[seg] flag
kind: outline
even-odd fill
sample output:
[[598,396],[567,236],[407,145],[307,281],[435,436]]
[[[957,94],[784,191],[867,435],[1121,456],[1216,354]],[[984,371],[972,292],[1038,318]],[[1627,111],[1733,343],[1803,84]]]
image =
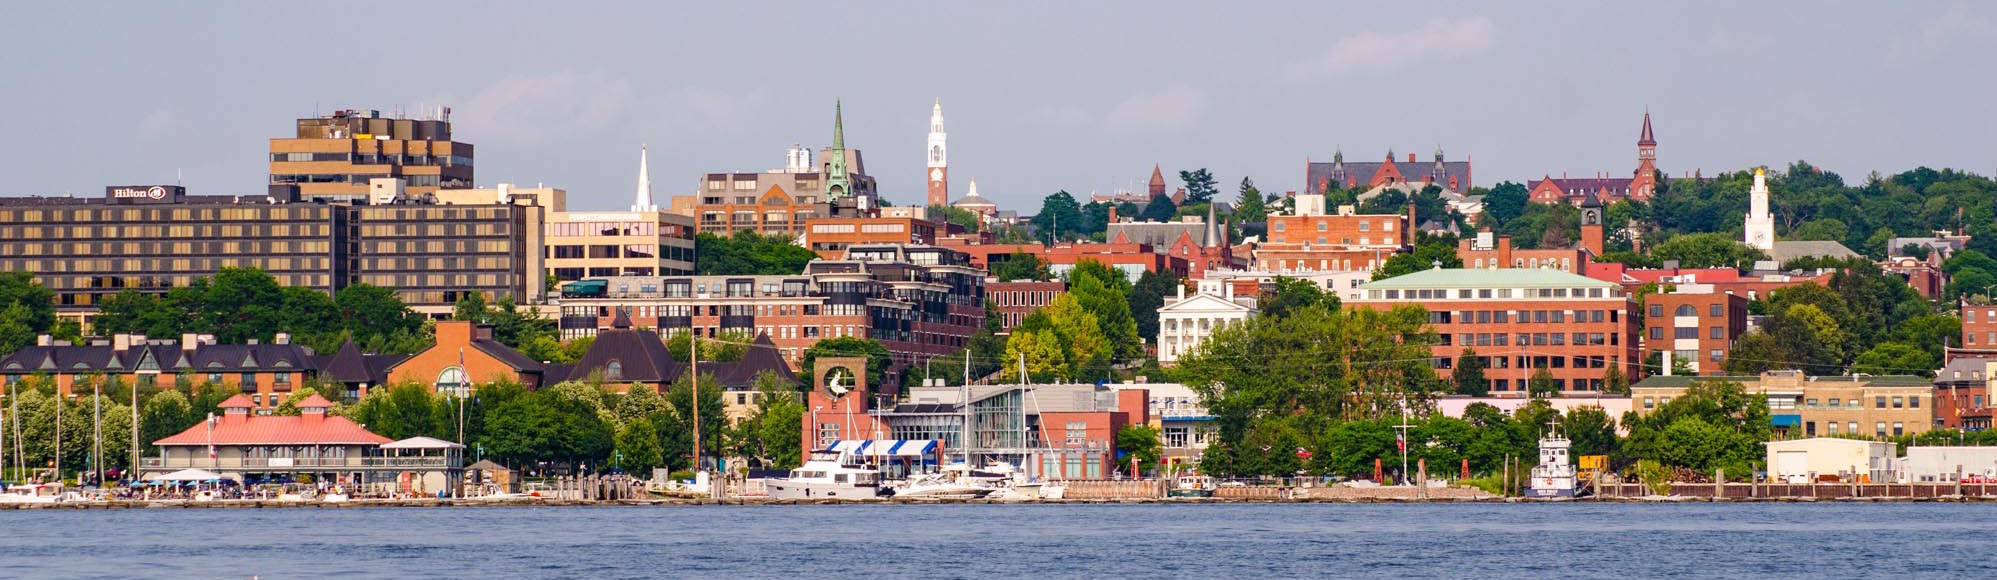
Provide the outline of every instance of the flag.
[[1308,450],[1302,447],[1296,447],[1296,454],[1299,459],[1306,460],[1310,459],[1313,454]]
[[1397,436],[1396,441],[1397,447],[1397,451],[1406,452],[1406,443],[1405,438],[1401,436]]

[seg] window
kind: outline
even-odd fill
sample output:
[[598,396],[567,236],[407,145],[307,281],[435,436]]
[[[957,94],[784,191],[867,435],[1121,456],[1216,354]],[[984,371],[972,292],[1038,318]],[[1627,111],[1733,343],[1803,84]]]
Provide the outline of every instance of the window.
[[1709,339],[1724,339],[1724,327],[1715,326],[1709,328]]
[[1887,396],[1876,396],[1875,399],[1875,408],[1882,409],[1886,408],[1887,402]]
[[1679,317],[1696,317],[1696,310],[1689,304],[1687,305],[1681,305],[1675,309],[1674,316]]
[[1642,403],[1644,408],[1650,409],[1655,407],[1655,399],[1652,397],[1644,397]]
[[1170,448],[1183,448],[1188,446],[1189,427],[1166,427],[1164,430],[1164,446]]
[[1714,362],[1721,362],[1724,357],[1725,351],[1720,349],[1709,350],[1709,361]]
[[1649,305],[1649,316],[1655,318],[1661,318],[1663,315],[1663,306],[1660,304]]
[[618,361],[614,360],[606,364],[604,377],[606,380],[617,381],[622,380],[622,364]]
[[1674,339],[1697,339],[1697,327],[1676,327],[1674,330]]
[[1892,404],[1892,408],[1904,408],[1904,398],[1900,396],[1895,396],[1891,398]]
[[1826,423],[1827,431],[1827,435],[1837,435],[1839,432],[1839,423],[1834,421]]
[[467,375],[461,367],[453,366],[445,369],[440,373],[435,384],[436,392],[462,395],[469,387]]
[[1066,423],[1066,444],[1071,447],[1079,447],[1084,445],[1086,441],[1087,435],[1086,422],[1080,422],[1072,421]]
[[819,426],[818,448],[823,449],[829,448],[839,440],[839,424],[833,423],[821,423]]
[[1892,434],[1895,436],[1899,436],[1904,434],[1904,428],[1902,422],[1894,422],[1892,425]]
[[1912,396],[1908,398],[1909,408],[1913,408],[1917,409],[1921,407],[1921,398],[1918,396]]
[[1722,317],[1724,308],[1722,304],[1716,304],[1709,305],[1709,315],[1713,317]]
[[1882,437],[1887,434],[1886,427],[1886,422],[1875,422],[1875,435]]

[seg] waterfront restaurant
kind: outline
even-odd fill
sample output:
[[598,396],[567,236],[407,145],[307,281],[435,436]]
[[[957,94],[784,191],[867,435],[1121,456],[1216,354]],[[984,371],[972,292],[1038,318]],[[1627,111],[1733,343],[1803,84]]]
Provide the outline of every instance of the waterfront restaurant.
[[326,414],[332,403],[315,394],[299,402],[299,416],[254,415],[250,398],[239,394],[221,403],[222,416],[213,417],[182,432],[156,441],[158,456],[141,459],[141,478],[195,467],[215,472],[226,478],[251,483],[263,481],[300,481],[306,475],[316,482],[333,482],[358,488],[393,486],[404,492],[447,490],[444,482],[455,482],[462,471],[462,447],[446,443],[444,449],[425,441],[394,442],[346,418]]

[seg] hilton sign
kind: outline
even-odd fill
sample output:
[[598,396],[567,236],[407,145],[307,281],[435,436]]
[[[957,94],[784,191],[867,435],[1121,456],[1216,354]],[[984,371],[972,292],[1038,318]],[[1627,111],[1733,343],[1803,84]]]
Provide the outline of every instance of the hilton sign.
[[107,198],[109,202],[116,204],[141,204],[174,203],[179,201],[184,195],[184,188],[179,186],[154,185],[150,186],[141,185],[137,186],[115,186],[107,187]]

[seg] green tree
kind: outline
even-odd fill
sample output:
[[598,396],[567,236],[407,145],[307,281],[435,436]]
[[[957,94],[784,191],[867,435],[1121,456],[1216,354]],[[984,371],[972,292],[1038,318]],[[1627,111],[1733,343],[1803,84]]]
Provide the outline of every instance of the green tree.
[[1176,295],[1181,285],[1180,279],[1168,271],[1159,270],[1144,272],[1129,293],[1128,301],[1135,323],[1138,336],[1146,340],[1155,342],[1158,334],[1158,309],[1162,307],[1167,298]]
[[1069,273],[1069,286],[1067,296],[1074,296],[1080,306],[1096,316],[1103,335],[1113,348],[1113,360],[1125,360],[1137,356],[1141,351],[1141,343],[1128,295],[1132,284],[1120,271],[1093,260],[1082,260]]
[[976,213],[965,209],[943,205],[929,205],[927,211],[932,217],[939,218],[944,222],[962,227],[965,232],[972,233],[980,232],[983,225],[982,217]]
[[1233,216],[1235,224],[1245,223],[1262,222],[1266,220],[1267,210],[1262,194],[1249,177],[1244,176],[1239,189],[1239,195]]
[[1653,248],[1652,255],[1661,261],[1677,260],[1681,268],[1708,268],[1723,267],[1744,270],[1751,268],[1755,261],[1766,260],[1767,256],[1758,250],[1747,246],[1730,236],[1716,233],[1674,235]]
[[1047,263],[1041,260],[1038,255],[1021,251],[1015,251],[1001,260],[996,260],[990,264],[990,276],[1002,281],[1017,281],[1022,280],[1045,281],[1053,278]]
[[1529,377],[1527,391],[1530,397],[1539,398],[1558,396],[1560,390],[1550,372],[1547,368],[1542,367],[1537,370]]
[[1043,330],[1033,330],[1021,328],[1013,331],[1005,343],[1005,359],[1008,363],[1001,366],[1001,379],[1009,382],[1020,380],[1018,366],[1014,361],[1024,360],[1029,381],[1047,382],[1070,376],[1069,357],[1062,344],[1057,332],[1050,328]]
[[1490,384],[1485,374],[1485,366],[1482,358],[1477,355],[1473,349],[1466,347],[1457,359],[1452,374],[1452,380],[1457,394],[1478,397],[1488,396]]
[[1603,394],[1626,396],[1630,394],[1630,384],[1628,378],[1624,373],[1619,364],[1612,364],[1607,366],[1603,374]]
[[1483,199],[1483,211],[1480,224],[1494,227],[1503,225],[1524,213],[1528,204],[1529,190],[1526,186],[1509,181],[1505,181],[1490,189]]
[[[701,338],[699,344],[699,359],[705,362],[736,362],[747,352],[749,345],[753,344],[755,337],[745,330],[726,330],[721,332],[714,338]],[[688,361],[693,359],[692,344],[693,337],[691,332],[674,332],[665,338],[666,347],[676,360]]]
[[1272,281],[1271,287],[1260,295],[1257,300],[1258,311],[1260,315],[1280,318],[1289,316],[1306,308],[1319,307],[1331,310],[1339,309],[1340,302],[1336,294],[1325,291],[1310,280],[1277,275]]
[[[626,393],[618,397],[614,407],[614,414],[619,424],[626,425],[668,410],[668,405],[665,399],[654,387],[644,384],[630,385]],[[651,428],[656,429],[654,424]]]
[[1072,239],[1082,226],[1082,216],[1080,206],[1072,195],[1063,190],[1044,197],[1040,210],[1030,221],[1042,242],[1051,244],[1058,240]]
[[1561,432],[1571,440],[1571,454],[1576,456],[1595,455],[1611,455],[1615,453],[1619,440],[1616,433],[1616,423],[1603,408],[1595,406],[1584,406],[1569,410],[1562,417],[1559,424]]
[[1940,361],[1929,352],[1913,345],[1896,342],[1882,342],[1856,357],[1852,371],[1858,373],[1932,376]]
[[627,423],[618,429],[615,436],[616,467],[630,473],[648,476],[654,468],[663,465],[663,449],[655,426],[649,417],[639,417]]
[[1179,176],[1186,188],[1186,203],[1193,204],[1201,204],[1206,203],[1214,197],[1218,192],[1215,178],[1204,168],[1191,171],[1180,171]]
[[[689,461],[694,440],[695,391],[691,376],[682,375],[668,390],[665,396],[671,412],[664,415],[673,419],[659,424],[667,463],[673,468],[694,467]],[[723,455],[728,425],[722,394],[724,388],[713,375],[701,375],[698,385],[698,410],[700,445],[703,457],[710,458]]]
[[763,235],[746,229],[727,237],[702,232],[696,236],[696,275],[789,275],[801,272],[806,264],[818,257],[812,250],[796,244],[791,237],[780,234]]
[[[1161,448],[1160,434],[1157,428],[1141,424],[1125,425],[1115,433],[1115,442],[1119,457],[1134,457],[1140,466],[1156,465],[1159,461]],[[1140,475],[1132,472],[1133,477]]]
[[31,314],[28,307],[17,302],[0,307],[0,352],[11,353],[23,347],[35,344],[37,332],[27,324]]
[[191,410],[187,397],[179,391],[168,389],[146,398],[141,407],[141,448],[150,448],[155,441],[178,433],[195,424],[189,420],[198,420],[191,416]]
[[1461,268],[1463,264],[1453,245],[1438,243],[1426,243],[1419,246],[1411,253],[1393,255],[1374,272],[1372,280],[1381,280],[1438,267],[1447,268]]
[[1139,213],[1134,216],[1141,221],[1161,222],[1170,222],[1177,214],[1177,205],[1168,197],[1160,193],[1151,197]]

